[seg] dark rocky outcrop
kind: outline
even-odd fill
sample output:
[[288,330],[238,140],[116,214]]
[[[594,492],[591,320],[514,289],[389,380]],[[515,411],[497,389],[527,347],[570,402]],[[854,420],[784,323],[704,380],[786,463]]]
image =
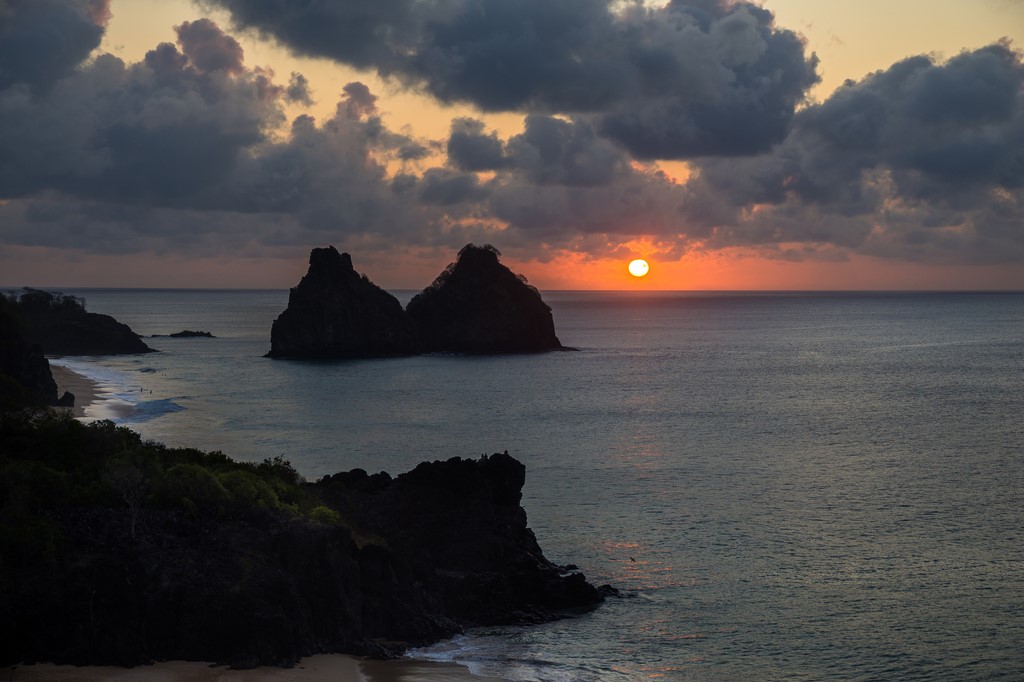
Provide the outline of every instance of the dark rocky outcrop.
[[10,297],[18,316],[22,319],[25,339],[29,344],[38,345],[46,355],[115,355],[153,352],[129,326],[119,322],[110,316],[86,312],[83,300],[78,297],[25,288],[21,294]]
[[0,408],[27,405],[58,405],[58,389],[51,372],[49,364],[38,345],[32,345],[26,342],[21,331],[23,325],[16,313],[16,306],[6,298],[0,297]]
[[593,608],[602,595],[579,574],[546,560],[528,524],[525,511],[520,504],[526,467],[506,452],[475,460],[457,458],[423,464],[393,480],[385,474],[369,476],[360,470],[325,478],[317,484],[325,501],[370,533],[387,539],[388,548],[409,560],[418,571],[418,578],[438,599],[445,615],[464,626],[510,623],[537,623],[552,620],[568,611]]
[[13,422],[8,418],[0,434],[0,614],[0,665],[29,661],[129,665],[171,659],[217,661],[241,667],[294,664],[301,656],[333,652],[386,657],[451,635],[468,626],[504,623],[535,623],[594,608],[603,596],[580,575],[555,566],[542,555],[519,504],[525,467],[505,453],[479,459],[426,463],[397,478],[355,470],[305,484],[282,459],[256,465],[233,462],[221,454],[164,448],[105,421],[84,425],[69,418]]
[[536,289],[499,262],[499,253],[494,247],[469,244],[460,251],[457,259],[425,290],[410,301],[406,309],[415,326],[421,351],[429,352],[494,353],[523,353],[547,351],[562,348],[554,330],[552,314]]
[[417,352],[412,327],[396,298],[354,271],[350,255],[330,247],[312,249],[307,273],[296,287],[291,289],[287,309],[273,322],[269,357],[312,358],[367,357],[406,355]]
[[[172,333],[166,336],[169,338],[216,338],[210,331],[204,331],[182,330],[183,331]],[[163,335],[152,335],[155,338]]]

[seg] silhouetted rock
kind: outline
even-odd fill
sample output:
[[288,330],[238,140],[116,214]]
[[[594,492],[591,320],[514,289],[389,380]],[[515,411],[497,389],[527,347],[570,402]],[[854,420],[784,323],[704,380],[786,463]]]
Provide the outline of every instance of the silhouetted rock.
[[78,664],[135,665],[153,660],[217,661],[240,667],[293,664],[301,657],[317,653],[344,653],[385,657],[450,636],[469,626],[507,623],[530,624],[593,609],[603,596],[580,575],[550,563],[542,554],[519,503],[526,469],[506,453],[472,460],[425,463],[398,477],[355,470],[306,484],[284,460],[269,460],[259,465],[233,462],[222,454],[164,448],[109,422],[81,423],[69,418],[17,418],[0,413],[0,491],[8,491],[0,526],[0,666],[33,660]]
[[58,389],[51,372],[50,367],[39,346],[27,343],[22,334],[23,323],[17,314],[15,304],[4,297],[0,297],[0,408],[15,408],[27,405],[54,405],[58,403]]
[[46,355],[114,355],[156,352],[150,348],[125,324],[119,322],[110,316],[86,312],[83,300],[77,297],[27,288],[21,294],[13,297],[17,313],[24,322],[24,335],[29,344],[38,344]]
[[350,255],[330,247],[312,249],[307,273],[296,287],[291,289],[287,308],[272,324],[270,357],[311,358],[364,357],[403,355],[416,353],[414,330],[396,298],[354,271]]
[[602,594],[579,573],[551,563],[543,554],[520,503],[526,467],[505,452],[476,460],[456,458],[422,464],[392,480],[387,474],[368,476],[360,470],[324,478],[317,484],[325,501],[368,533],[384,538],[391,551],[408,559],[418,579],[439,599],[443,614],[464,627],[493,624],[522,624],[546,622],[575,612],[592,609],[602,600]]
[[[202,331],[185,330],[167,335],[170,338],[216,338],[210,331]],[[151,335],[154,337],[158,337],[162,335]]]
[[427,352],[498,353],[519,353],[538,352],[563,348],[554,331],[553,315],[536,289],[499,262],[499,253],[494,247],[469,244],[460,250],[456,262],[448,266],[429,287],[410,301],[406,309],[415,325],[421,350]]

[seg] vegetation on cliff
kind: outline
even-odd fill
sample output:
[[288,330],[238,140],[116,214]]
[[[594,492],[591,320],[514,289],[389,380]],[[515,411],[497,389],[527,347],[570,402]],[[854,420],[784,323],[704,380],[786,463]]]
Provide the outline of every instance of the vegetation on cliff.
[[43,353],[50,355],[115,355],[153,352],[129,326],[119,322],[110,316],[87,312],[84,299],[75,296],[49,292],[25,287],[21,293],[6,294],[6,300],[21,321],[22,333],[27,343],[39,346]]
[[303,656],[326,651],[386,656],[454,634],[465,626],[504,622],[535,623],[596,606],[602,595],[580,575],[544,559],[519,504],[526,468],[505,453],[479,459],[426,463],[396,478],[357,470],[306,483],[283,458],[256,463],[235,462],[221,453],[166,447],[109,422],[84,423],[44,409],[0,412],[0,614],[0,664],[35,661],[132,665],[154,660],[210,660],[244,667],[262,664],[290,665]]

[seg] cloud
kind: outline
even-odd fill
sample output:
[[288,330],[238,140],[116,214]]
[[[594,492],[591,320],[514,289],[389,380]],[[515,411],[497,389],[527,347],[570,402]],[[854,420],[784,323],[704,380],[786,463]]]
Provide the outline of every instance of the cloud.
[[[673,258],[689,251],[745,247],[775,258],[839,260],[853,254],[931,263],[1024,263],[1024,69],[1019,52],[1002,42],[943,61],[914,56],[843,87],[823,102],[795,109],[815,71],[797,36],[775,26],[769,12],[745,3],[675,2],[659,8],[584,0],[540,3],[532,0],[362,3],[293,3],[259,0],[237,4],[235,19],[308,51],[370,66],[443,99],[506,107],[524,110],[522,133],[503,136],[472,115],[454,119],[446,140],[424,140],[386,126],[377,94],[360,81],[345,84],[333,115],[320,122],[305,114],[286,121],[285,104],[311,102],[309,82],[298,72],[280,84],[271,70],[247,67],[239,42],[206,18],[177,26],[177,44],[161,43],[134,64],[105,53],[87,57],[99,42],[108,8],[103,1],[0,1],[0,56],[10,55],[45,26],[65,37],[50,55],[28,48],[23,61],[0,60],[0,243],[56,247],[91,253],[298,253],[327,242],[368,250],[456,248],[472,240],[542,259],[565,250],[616,256],[631,239],[644,238]],[[687,157],[689,175],[676,181],[648,160],[653,156]],[[332,33],[333,22],[353,14],[362,32]],[[502,81],[483,77],[508,70],[508,93],[490,92]],[[348,35],[354,43],[331,48],[330,35]],[[549,69],[532,73],[536,49]]]
[[1011,262],[1024,258],[1024,69],[1020,54],[1004,43],[961,54],[942,64],[929,57],[913,57],[838,89],[828,100],[799,112],[786,139],[770,153],[741,159],[705,159],[699,164],[701,176],[695,186],[729,204],[759,210],[747,220],[717,230],[718,238],[730,243],[816,241],[843,246],[874,255],[937,262]]
[[226,34],[211,20],[204,18],[191,22],[184,22],[175,28],[182,51],[192,65],[200,71],[208,73],[219,71],[235,74],[241,73],[244,69],[244,53],[239,43],[231,36]]
[[446,103],[465,102],[485,111],[514,111],[592,115],[594,129],[623,145],[637,158],[686,158],[702,155],[735,155],[765,150],[783,138],[795,109],[818,79],[816,56],[806,56],[802,39],[792,32],[775,26],[773,14],[751,3],[720,0],[675,1],[659,8],[601,0],[417,0],[381,2],[294,3],[287,0],[206,0],[231,11],[235,23],[274,38],[301,54],[326,57],[362,68],[374,68],[382,75]]
[[109,0],[0,0],[0,90],[19,83],[35,88],[46,88],[80,64],[100,43],[109,15]]

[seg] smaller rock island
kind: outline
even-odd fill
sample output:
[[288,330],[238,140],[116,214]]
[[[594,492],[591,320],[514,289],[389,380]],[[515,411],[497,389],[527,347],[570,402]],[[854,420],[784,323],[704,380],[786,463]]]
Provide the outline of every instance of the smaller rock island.
[[[169,334],[165,337],[172,338],[216,338],[210,331],[186,330]],[[151,337],[156,338],[164,336],[155,334]]]
[[495,353],[530,353],[561,349],[561,344],[555,333],[551,309],[542,299],[539,291],[499,262],[500,252],[491,245],[479,246],[470,243],[459,251],[457,260],[446,268],[427,289],[413,298],[407,306],[407,312],[414,322],[422,352]]

